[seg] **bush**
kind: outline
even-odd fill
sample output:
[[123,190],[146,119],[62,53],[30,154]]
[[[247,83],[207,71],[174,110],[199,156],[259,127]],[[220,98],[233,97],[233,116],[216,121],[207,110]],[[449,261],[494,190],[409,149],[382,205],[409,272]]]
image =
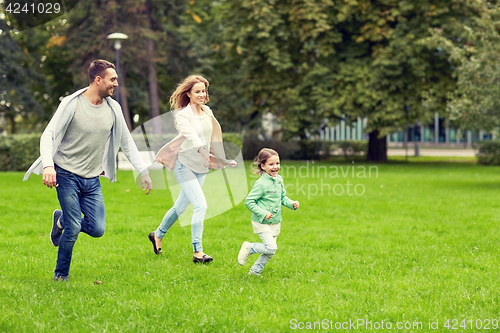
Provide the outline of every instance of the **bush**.
[[[149,146],[152,150],[158,150],[173,139],[179,134],[175,133],[172,133],[170,134],[148,134],[147,138]],[[223,133],[223,142],[230,142],[242,147],[242,139],[241,134],[237,133]],[[133,132],[132,136],[137,145],[140,150],[142,150],[145,143],[145,136],[141,133],[138,134]]]
[[243,147],[243,139],[241,134],[239,133],[223,133],[223,139],[225,152],[228,159],[235,159],[238,155],[242,151]]
[[[232,160],[239,154],[241,147],[244,160],[253,160],[262,148],[272,148],[280,154],[280,158],[286,160],[315,160],[329,158],[331,149],[341,149],[344,156],[357,155],[367,152],[367,141],[345,141],[332,143],[328,141],[314,140],[305,140],[284,142],[274,139],[268,139],[260,140],[257,132],[250,132],[243,139],[240,133],[223,133],[227,158]],[[22,135],[0,136],[0,171],[26,171],[29,167],[39,156],[39,144],[41,134],[28,134]],[[500,141],[485,141],[480,144],[480,152],[478,156],[479,163],[500,165]],[[165,144],[174,138],[175,134],[167,135],[148,135],[148,142],[152,150],[156,152]],[[140,150],[147,150],[143,135],[133,134],[134,139]]]
[[[163,146],[174,138],[178,134],[148,134],[146,138],[143,134],[139,134],[133,133],[132,137],[137,146],[140,151],[145,151],[150,150],[156,153]],[[147,142],[145,141],[147,137]]]
[[[140,151],[144,151],[151,150],[155,155],[159,149],[176,137],[178,133],[166,134],[148,134],[146,143],[145,137],[141,134],[134,133],[132,136],[137,146]],[[223,138],[226,155],[228,159],[235,159],[240,152],[242,148],[242,136],[238,133],[223,133]]]
[[0,136],[0,171],[26,171],[39,156],[40,152],[39,146],[41,134],[25,134],[21,135]]
[[262,148],[270,148],[276,150],[279,154],[281,159],[286,160],[315,160],[328,158],[330,154],[331,142],[319,140],[306,140],[283,142],[276,139],[260,139],[258,133],[251,132],[245,135],[243,146],[243,158],[246,160],[253,160]]
[[350,156],[357,155],[366,155],[368,151],[368,141],[356,141],[352,140],[350,141],[340,141],[333,144],[332,147],[334,150],[340,149],[346,159]]
[[484,165],[500,165],[500,140],[496,140],[492,141],[483,141],[474,144],[475,148],[479,150],[477,155],[478,159],[478,163]]
[[300,148],[296,142],[284,143],[279,140],[273,139],[262,139],[258,132],[251,132],[246,134],[243,141],[243,156],[244,160],[252,160],[258,155],[259,151],[263,148],[268,148],[276,150],[279,154],[281,159],[292,159],[292,157]]
[[[0,171],[26,171],[31,165],[40,155],[40,138],[41,134],[25,134],[19,135],[0,136]],[[240,134],[236,133],[223,133],[223,139],[225,143],[226,154],[229,159],[234,159],[240,152],[242,145],[242,138]],[[165,144],[174,138],[176,135],[173,134],[169,135],[148,135],[148,140],[152,151],[156,152]],[[144,138],[142,135],[133,134],[133,138],[140,150],[147,150]],[[227,143],[232,143],[235,145],[227,145]]]
[[317,140],[302,140],[298,141],[299,149],[292,157],[292,159],[301,160],[316,160],[325,159],[329,157],[332,144],[333,143],[329,141]]

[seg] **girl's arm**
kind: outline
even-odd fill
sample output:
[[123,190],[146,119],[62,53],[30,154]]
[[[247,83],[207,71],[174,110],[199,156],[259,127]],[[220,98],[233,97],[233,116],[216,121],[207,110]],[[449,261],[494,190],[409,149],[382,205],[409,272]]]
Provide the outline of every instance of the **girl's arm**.
[[262,186],[258,183],[255,183],[252,189],[248,195],[245,200],[245,206],[253,213],[257,215],[258,219],[259,220],[254,222],[262,221],[265,217],[267,215],[268,211],[259,207],[258,208],[257,202],[263,195],[264,194],[264,190]]

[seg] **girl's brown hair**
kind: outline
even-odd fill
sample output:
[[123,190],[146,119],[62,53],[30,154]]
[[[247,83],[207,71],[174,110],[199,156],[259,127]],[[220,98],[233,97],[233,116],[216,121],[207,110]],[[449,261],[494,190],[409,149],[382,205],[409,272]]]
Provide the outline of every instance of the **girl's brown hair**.
[[[208,89],[209,83],[205,78],[199,75],[191,75],[186,78],[179,84],[174,92],[170,98],[170,102],[171,110],[179,109],[189,105],[190,101],[189,97],[188,97],[187,93],[190,92],[194,85],[201,82],[205,85],[205,89]],[[208,90],[206,93],[205,103],[209,102]]]
[[268,148],[262,148],[255,159],[254,158],[253,164],[251,170],[254,174],[258,174],[262,175],[264,172],[261,165],[266,163],[268,158],[272,156],[279,156],[279,155],[275,150]]

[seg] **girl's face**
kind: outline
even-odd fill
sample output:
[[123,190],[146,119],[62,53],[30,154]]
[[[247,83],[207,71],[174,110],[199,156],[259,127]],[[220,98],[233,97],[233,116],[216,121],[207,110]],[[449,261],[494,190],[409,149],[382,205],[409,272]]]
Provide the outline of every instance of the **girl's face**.
[[187,94],[190,99],[190,104],[198,105],[202,105],[205,104],[206,96],[206,89],[204,83],[200,82],[199,82],[194,85],[193,86],[191,90]]
[[266,161],[265,163],[261,164],[261,168],[268,174],[273,177],[276,177],[280,168],[280,163],[279,156],[277,155],[271,155]]

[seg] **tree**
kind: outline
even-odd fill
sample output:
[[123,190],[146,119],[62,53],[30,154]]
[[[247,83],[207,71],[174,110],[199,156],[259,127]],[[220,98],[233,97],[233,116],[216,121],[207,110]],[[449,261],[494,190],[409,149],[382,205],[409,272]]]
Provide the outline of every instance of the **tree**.
[[6,119],[8,124],[8,131],[11,135],[17,132],[17,123],[19,117],[26,118],[38,112],[41,113],[41,108],[34,95],[35,86],[44,80],[39,75],[31,66],[33,61],[30,54],[24,53],[19,44],[15,39],[15,34],[5,19],[0,19],[0,115]]
[[[74,52],[73,62],[70,67],[76,81],[83,85],[86,80],[85,70],[92,60],[99,58],[114,59],[112,48],[105,37],[111,32],[122,32],[130,37],[123,45],[120,55],[121,71],[119,80],[122,106],[126,117],[134,118],[138,115],[138,122],[142,123],[169,110],[168,98],[175,85],[194,67],[190,64],[189,47],[185,42],[181,33],[187,3],[181,0],[164,1],[156,0],[131,0],[104,2],[92,0],[70,12],[68,16],[69,27],[66,34],[67,39],[64,43],[65,48]],[[157,134],[159,128],[152,130]]]
[[24,31],[15,36],[24,53],[30,55],[30,68],[37,73],[37,77],[41,78],[34,83],[32,90],[36,100],[42,109],[42,112],[37,113],[38,117],[37,131],[42,131],[46,124],[51,118],[58,106],[61,98],[69,94],[75,87],[73,80],[73,76],[69,73],[68,68],[72,61],[71,52],[63,48],[62,46],[66,38],[64,34],[67,27],[67,20],[63,18],[48,23],[42,26]]
[[302,135],[307,130],[316,130],[325,118],[335,121],[341,118],[351,121],[359,117],[368,117],[369,148],[368,161],[383,161],[387,160],[385,137],[387,133],[398,130],[418,119],[423,122],[429,118],[429,109],[423,107],[422,100],[427,91],[434,89],[443,109],[447,93],[455,88],[452,67],[445,56],[438,54],[422,42],[435,27],[441,29],[446,36],[460,36],[456,23],[476,17],[482,5],[480,1],[465,1],[452,0],[437,2],[425,0],[415,1],[384,0],[376,1],[365,0],[346,2],[321,1],[313,2],[302,0],[279,1],[247,0],[230,6],[228,34],[233,44],[232,51],[233,58],[239,59],[245,69],[245,78],[248,85],[247,95],[254,103],[252,108],[261,112],[267,108],[280,115],[291,135]]
[[[455,68],[455,74],[457,78],[457,85],[455,90],[447,95],[447,110],[451,119],[463,128],[490,131],[500,126],[500,27],[498,23],[500,19],[500,5],[488,2],[483,2],[480,15],[470,22],[459,24],[458,28],[462,30],[459,38],[451,38],[445,35],[441,29],[434,29],[432,37],[427,39],[426,43],[439,50]],[[435,96],[429,93],[426,103],[431,107],[435,104]]]
[[[446,94],[453,90],[456,84],[453,74],[453,69],[447,58],[425,43],[425,39],[430,36],[433,29],[438,28],[447,36],[460,36],[460,30],[456,28],[459,22],[467,22],[477,16],[482,4],[477,1],[445,1],[437,2],[422,0],[418,1],[358,1],[355,5],[345,4],[338,8],[338,22],[334,25],[343,33],[343,42],[338,44],[334,55],[320,61],[331,79],[323,81],[318,90],[318,96],[326,95],[329,91],[333,91],[332,101],[318,99],[319,105],[336,109],[344,113],[351,119],[357,117],[368,118],[367,131],[369,135],[369,149],[367,158],[371,161],[383,161],[387,160],[385,135],[405,128],[416,121],[425,122],[431,119],[432,111],[438,111],[444,116]],[[429,91],[434,91],[436,104],[433,109],[425,108],[422,101]],[[332,68],[329,63],[339,64],[340,68]]]
[[[134,109],[134,113],[149,113],[149,104],[147,98],[132,99],[142,94],[131,94],[129,84],[136,74],[144,80],[146,71],[146,57],[144,31],[147,30],[145,17],[144,1],[128,0],[124,1],[113,1],[109,2],[91,1],[86,2],[84,7],[82,3],[67,14],[68,26],[64,35],[65,39],[61,46],[71,53],[71,63],[68,70],[73,76],[74,85],[80,87],[88,86],[87,69],[91,62],[96,59],[104,59],[114,62],[115,56],[112,42],[107,39],[107,35],[114,32],[122,32],[129,36],[128,40],[122,43],[123,47],[120,51],[120,69],[119,78],[121,103],[125,118],[130,129],[133,127],[129,108]],[[134,86],[147,93],[145,81]]]
[[213,109],[224,131],[243,132],[256,121],[256,114],[250,110],[251,104],[244,93],[247,88],[241,63],[230,58],[226,51],[230,48],[226,39],[226,14],[231,1],[196,0],[190,1],[185,13],[182,17],[183,22],[178,31],[187,51],[185,56],[189,61],[190,73],[200,74],[206,77],[210,83],[209,89],[210,100],[209,104]]
[[[307,1],[255,1],[246,0],[237,2],[231,2],[225,16],[225,37],[228,48],[228,58],[242,67],[243,95],[251,102],[248,112],[253,117],[267,111],[276,114],[281,121],[288,137],[298,135],[304,138],[307,130],[318,128],[324,117],[323,110],[315,108],[309,96],[313,85],[303,81],[305,76],[314,64],[318,49],[327,52],[331,51],[337,37],[336,33],[327,22],[328,18],[323,11],[327,7],[332,5],[332,1],[311,2]],[[319,40],[319,36],[325,37]]]

